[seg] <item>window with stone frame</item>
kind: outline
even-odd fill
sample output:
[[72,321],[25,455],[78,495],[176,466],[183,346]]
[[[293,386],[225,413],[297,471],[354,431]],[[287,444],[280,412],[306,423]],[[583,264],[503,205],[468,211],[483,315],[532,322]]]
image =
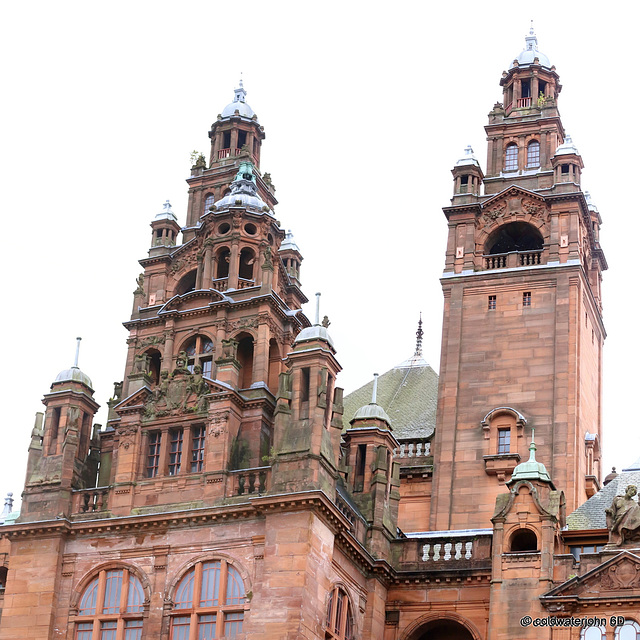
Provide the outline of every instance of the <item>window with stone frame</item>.
[[325,624],[325,640],[354,640],[354,622],[351,604],[348,595],[344,589],[339,586],[335,586],[330,593],[327,608],[327,614]]
[[215,200],[215,198],[214,194],[210,193],[206,195],[204,208],[203,215],[209,213],[210,209],[214,204]]
[[153,478],[159,475],[160,467],[161,431],[149,432],[148,440],[146,466],[146,478]]
[[510,446],[511,428],[498,428],[498,441],[497,454],[506,454],[510,452]]
[[85,588],[79,601],[77,614],[74,619],[75,631],[75,640],[142,640],[145,595],[141,580],[126,568],[102,569],[98,574]]
[[540,145],[537,140],[533,140],[528,144],[527,149],[527,168],[540,167]]
[[624,624],[615,628],[614,640],[640,640],[640,624],[633,620],[626,620]]
[[606,640],[606,628],[599,626],[594,626],[590,627],[582,628],[580,635],[580,640]]
[[180,473],[182,462],[183,434],[183,429],[170,429],[169,450],[169,458],[168,471],[169,475],[176,475]]
[[505,152],[505,158],[504,171],[517,171],[518,167],[518,148],[515,142],[507,145]]
[[202,369],[202,375],[208,378],[212,378],[213,372],[213,361],[214,343],[209,337],[202,335],[197,335],[189,340],[184,347],[188,359],[187,368],[192,374],[196,365],[199,365]]
[[192,473],[200,472],[203,468],[204,459],[205,437],[205,427],[201,425],[199,426],[193,426],[191,430],[191,465],[190,469]]
[[224,559],[198,562],[182,577],[175,590],[174,605],[171,614],[171,623],[170,640],[188,640],[193,637],[202,640],[214,640],[220,638],[233,638],[242,633],[246,604],[246,599],[244,583],[239,571]]

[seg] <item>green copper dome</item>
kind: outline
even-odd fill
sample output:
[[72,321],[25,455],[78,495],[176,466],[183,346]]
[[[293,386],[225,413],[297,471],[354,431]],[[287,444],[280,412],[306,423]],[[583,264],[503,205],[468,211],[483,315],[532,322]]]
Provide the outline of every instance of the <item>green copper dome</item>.
[[512,483],[521,480],[542,480],[550,483],[552,482],[544,464],[535,460],[535,455],[536,447],[533,438],[533,432],[532,434],[532,440],[529,448],[530,454],[529,460],[516,466],[509,482]]

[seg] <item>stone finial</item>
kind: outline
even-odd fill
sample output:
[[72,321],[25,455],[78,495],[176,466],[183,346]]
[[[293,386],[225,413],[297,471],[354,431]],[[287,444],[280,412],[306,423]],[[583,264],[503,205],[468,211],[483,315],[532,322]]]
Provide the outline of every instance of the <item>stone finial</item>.
[[314,295],[316,295],[316,307],[315,320],[314,324],[316,325],[320,325],[320,298],[321,294],[322,293],[318,292]]
[[379,374],[374,372],[373,376],[374,376],[372,393],[372,397],[371,404],[377,404],[377,394],[378,378]]

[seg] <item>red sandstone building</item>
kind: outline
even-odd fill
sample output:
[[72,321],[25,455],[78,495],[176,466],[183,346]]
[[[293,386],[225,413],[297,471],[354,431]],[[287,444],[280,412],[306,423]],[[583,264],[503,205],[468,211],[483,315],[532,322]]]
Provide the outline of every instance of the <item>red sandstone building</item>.
[[484,172],[470,148],[454,168],[454,196],[444,211],[449,231],[442,285],[445,301],[440,379],[420,356],[421,330],[415,355],[345,399],[336,383],[341,367],[325,323],[302,314],[301,251],[274,217],[275,196],[269,175],[259,173],[263,130],[241,87],[210,129],[211,156],[198,158],[191,172],[186,226],[181,227],[168,202],[152,222],[151,245],[134,296],[124,380],[114,389],[105,430],[92,427],[97,405],[89,377],[76,366],[57,375],[33,429],[21,513],[4,515],[0,546],[2,593],[0,639],[139,640],[277,639],[386,640],[640,639],[640,556],[633,545],[633,526],[615,533],[635,506],[633,495],[619,499],[609,522],[604,509],[640,479],[640,463],[603,483],[600,463],[602,322],[600,284],[606,262],[598,240],[601,217],[580,188],[581,157],[563,127],[558,110],[560,78],[530,32],[525,48],[500,79],[504,97],[489,113],[487,166]]

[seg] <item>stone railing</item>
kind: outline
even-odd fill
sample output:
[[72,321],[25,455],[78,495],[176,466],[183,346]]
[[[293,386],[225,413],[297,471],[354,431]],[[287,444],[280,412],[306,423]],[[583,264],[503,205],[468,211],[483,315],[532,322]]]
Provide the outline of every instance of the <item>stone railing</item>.
[[232,480],[230,484],[232,491],[232,495],[236,496],[243,495],[256,495],[266,492],[269,484],[271,467],[269,466],[260,467],[231,471],[230,476]]
[[250,279],[238,278],[238,289],[242,289],[251,287],[255,286],[255,280]]
[[427,532],[407,534],[408,538],[418,546],[411,549],[411,543],[403,554],[403,562],[417,562],[418,564],[447,563],[466,565],[491,564],[491,555],[492,529],[475,529],[473,530],[462,530]]
[[407,458],[422,457],[430,455],[430,443],[424,439],[417,439],[415,440],[400,441],[400,446],[394,449],[394,458]]
[[109,487],[98,487],[90,489],[78,490],[73,491],[73,513],[91,513],[105,511],[108,509],[108,501]]
[[228,284],[228,278],[224,277],[226,278],[222,278],[214,279],[212,282],[212,288],[221,292],[223,292],[227,290]]
[[543,264],[542,259],[543,249],[538,250],[515,252],[511,252],[499,254],[483,255],[484,267],[488,270],[506,268],[513,268],[523,266],[530,266]]

